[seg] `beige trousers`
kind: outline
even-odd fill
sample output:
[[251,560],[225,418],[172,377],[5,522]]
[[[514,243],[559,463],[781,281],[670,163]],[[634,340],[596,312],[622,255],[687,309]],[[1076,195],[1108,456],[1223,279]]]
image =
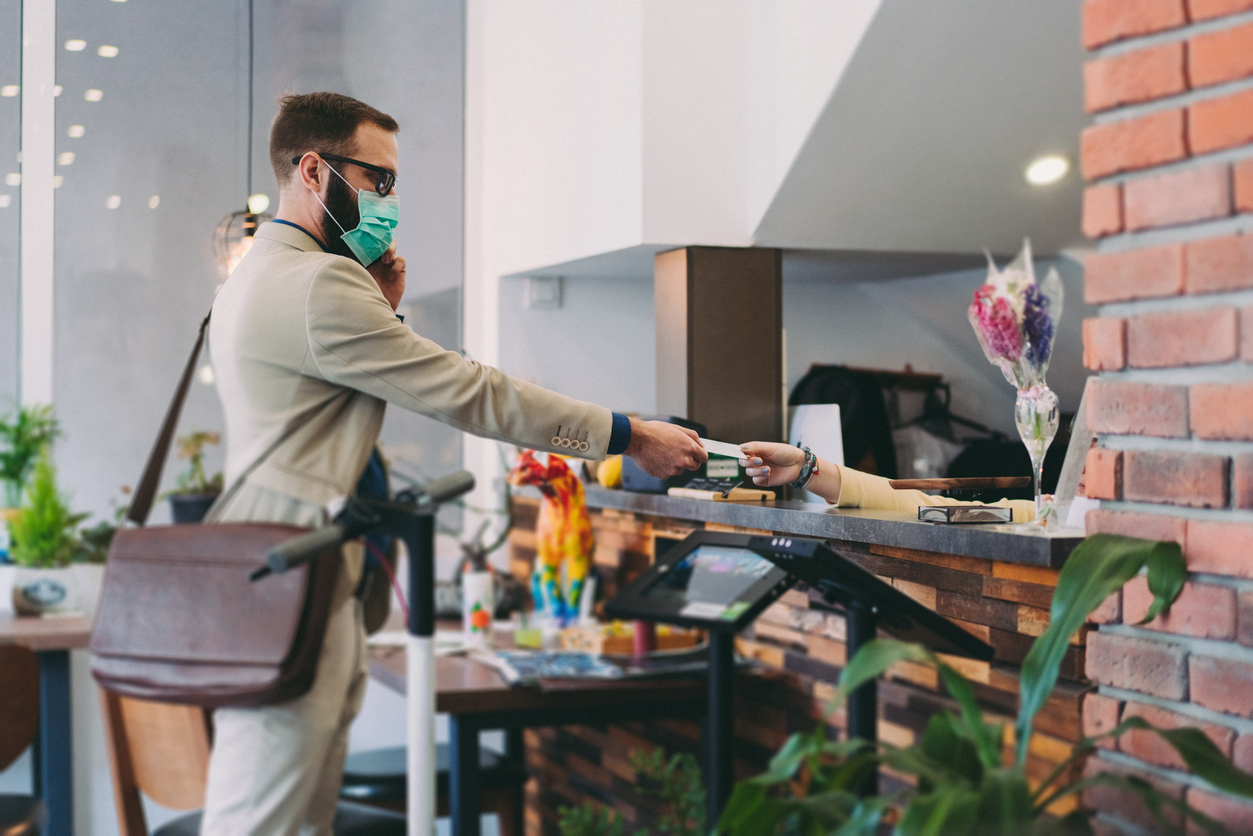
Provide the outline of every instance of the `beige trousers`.
[[330,836],[352,721],[360,710],[368,675],[360,602],[352,594],[357,572],[341,571],[313,686],[304,696],[284,703],[256,708],[225,708],[214,711],[214,738],[201,834],[207,836]]

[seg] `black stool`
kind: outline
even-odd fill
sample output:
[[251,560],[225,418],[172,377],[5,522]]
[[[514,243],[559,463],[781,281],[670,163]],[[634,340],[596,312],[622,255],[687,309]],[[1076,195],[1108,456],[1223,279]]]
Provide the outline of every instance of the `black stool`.
[[45,823],[46,810],[41,800],[33,797],[22,795],[0,794],[0,836],[39,836]]
[[[346,761],[340,798],[394,810],[405,810],[407,790],[407,749],[402,746],[363,751],[349,755]],[[480,748],[480,785],[482,789],[484,812],[496,812],[499,818],[501,836],[523,836],[523,827],[525,771],[519,764],[500,754]],[[436,746],[436,784],[438,815],[448,815],[450,775],[449,770],[449,749],[445,743]]]

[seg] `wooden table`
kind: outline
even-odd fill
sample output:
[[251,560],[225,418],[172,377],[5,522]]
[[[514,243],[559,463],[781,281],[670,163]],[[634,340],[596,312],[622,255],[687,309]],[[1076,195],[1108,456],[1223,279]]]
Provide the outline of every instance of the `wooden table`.
[[40,723],[34,751],[33,781],[36,795],[44,800],[48,808],[48,821],[45,833],[49,836],[70,836],[73,832],[73,807],[71,726],[70,649],[87,648],[92,624],[84,617],[49,618],[0,616],[0,644],[18,644],[37,653],[40,675]]
[[[708,695],[704,679],[657,679],[621,681],[582,681],[549,688],[509,686],[496,672],[481,664],[462,657],[448,656],[436,660],[436,711],[449,715],[450,751],[450,807],[453,836],[478,836],[480,830],[479,731],[498,729],[506,731],[507,757],[521,757],[521,731],[528,727],[628,722],[660,718],[696,718],[705,715]],[[370,675],[401,694],[406,692],[406,664],[404,647],[379,646],[369,649]]]

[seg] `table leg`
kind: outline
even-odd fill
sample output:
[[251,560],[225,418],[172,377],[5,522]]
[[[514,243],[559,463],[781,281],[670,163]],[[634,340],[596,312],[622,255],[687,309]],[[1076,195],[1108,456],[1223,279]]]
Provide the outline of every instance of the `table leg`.
[[453,836],[480,836],[482,807],[480,773],[479,729],[476,725],[454,715],[449,715],[450,785],[450,810]]
[[48,809],[47,836],[70,836],[73,832],[73,806],[71,728],[70,659],[68,650],[38,651],[40,675],[40,721],[36,749],[34,782],[37,794],[43,798]]

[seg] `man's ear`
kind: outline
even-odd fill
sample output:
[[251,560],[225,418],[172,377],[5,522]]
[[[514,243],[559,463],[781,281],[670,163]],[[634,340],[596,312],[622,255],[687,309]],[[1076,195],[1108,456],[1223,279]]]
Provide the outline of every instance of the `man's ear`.
[[321,192],[324,184],[320,158],[311,153],[305,153],[299,162],[297,175],[302,184],[316,192]]

